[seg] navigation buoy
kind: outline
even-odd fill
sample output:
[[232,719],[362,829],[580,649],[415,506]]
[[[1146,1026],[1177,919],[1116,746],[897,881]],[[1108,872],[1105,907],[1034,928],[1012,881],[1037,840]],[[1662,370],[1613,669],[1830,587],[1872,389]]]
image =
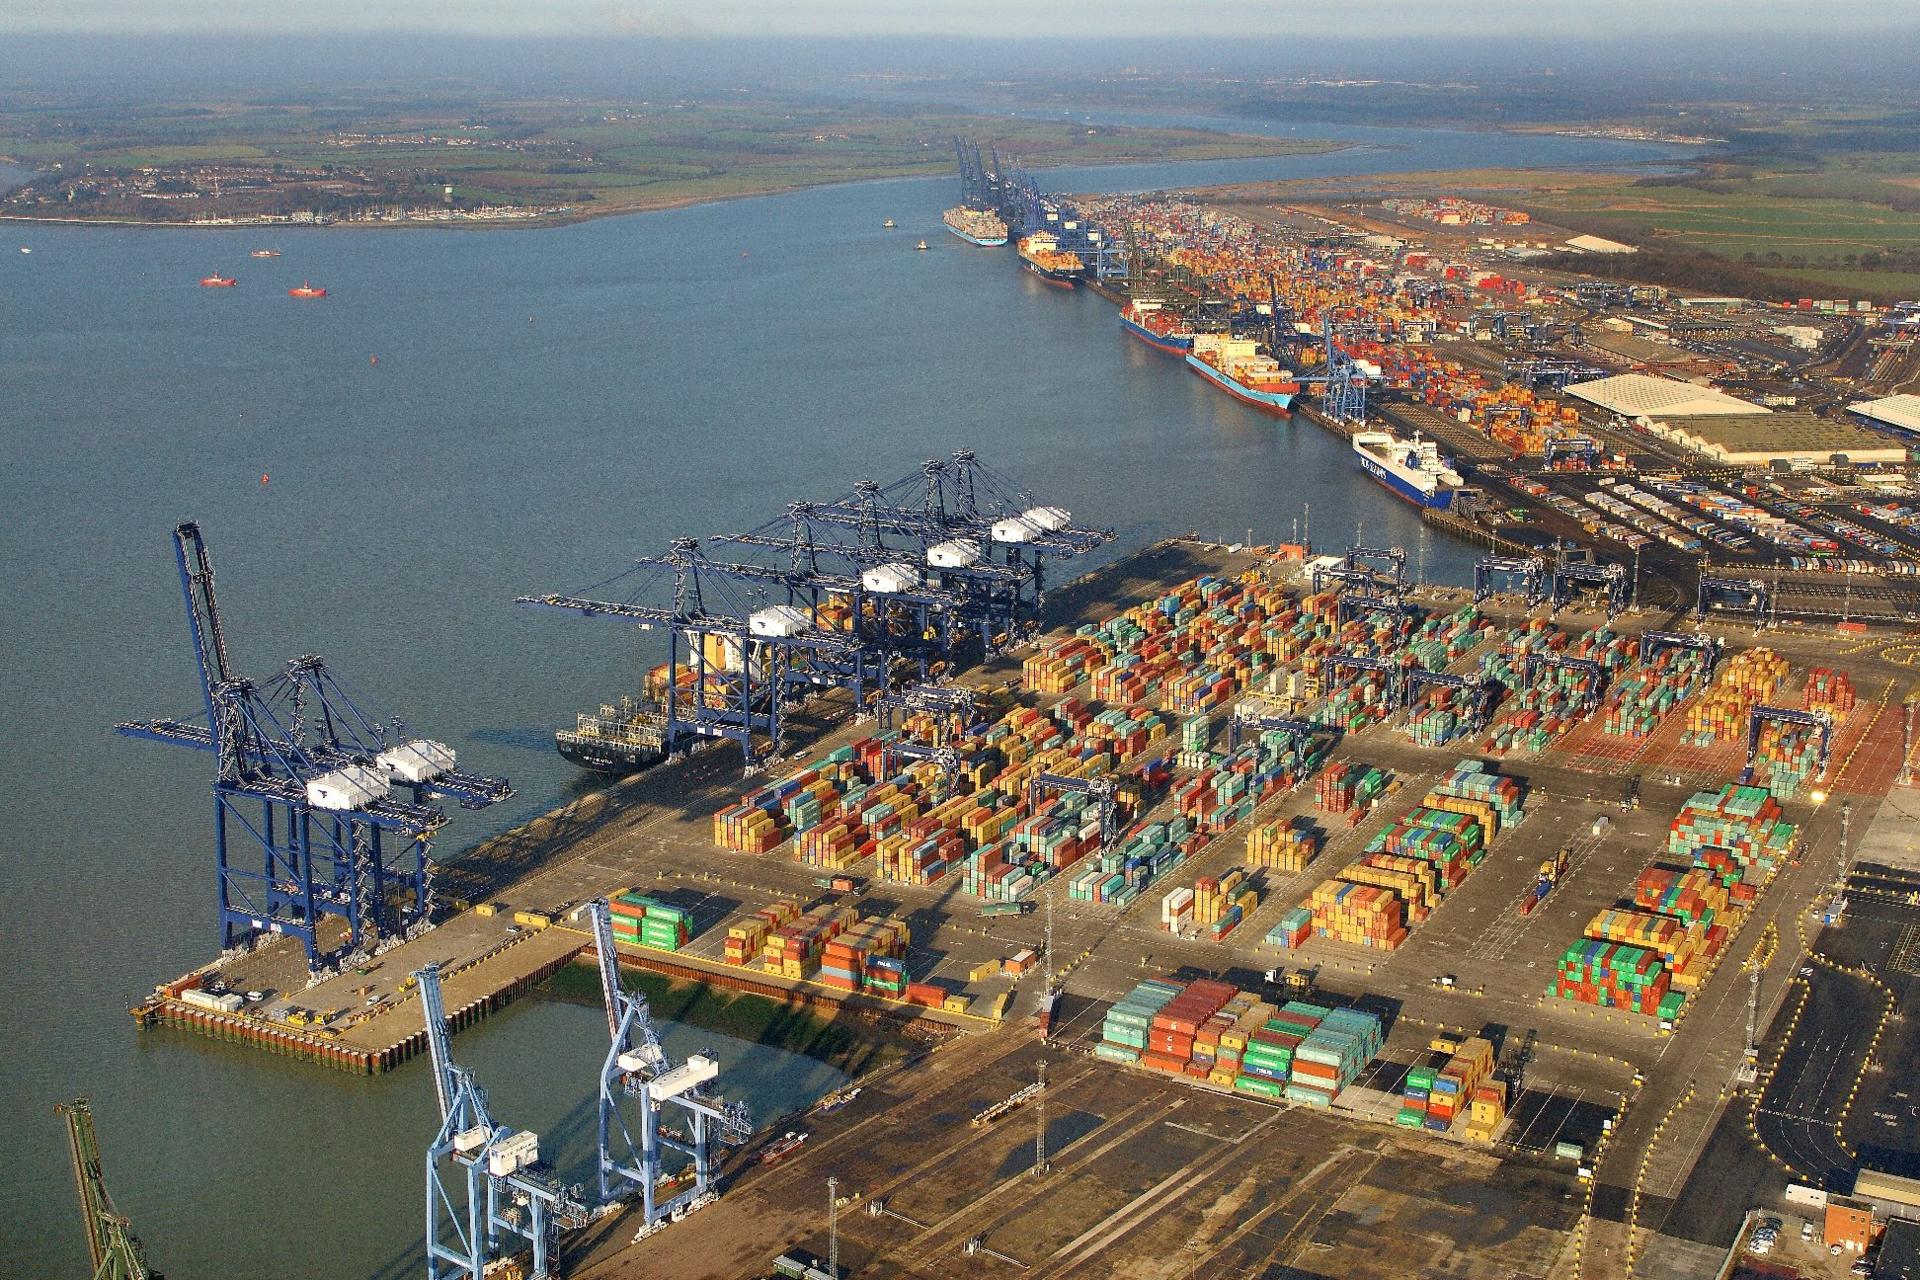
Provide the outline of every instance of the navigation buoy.
[[270,476],[266,473],[262,473],[260,477],[260,482],[263,486],[269,484]]

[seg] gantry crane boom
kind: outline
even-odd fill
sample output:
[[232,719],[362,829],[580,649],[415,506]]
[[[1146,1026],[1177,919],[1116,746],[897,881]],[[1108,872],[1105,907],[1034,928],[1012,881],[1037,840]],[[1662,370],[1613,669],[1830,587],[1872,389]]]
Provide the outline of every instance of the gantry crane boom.
[[92,1113],[87,1099],[83,1098],[56,1106],[56,1110],[67,1122],[70,1156],[94,1280],[163,1280],[147,1263],[144,1248],[133,1234],[128,1219],[115,1211],[106,1189]]

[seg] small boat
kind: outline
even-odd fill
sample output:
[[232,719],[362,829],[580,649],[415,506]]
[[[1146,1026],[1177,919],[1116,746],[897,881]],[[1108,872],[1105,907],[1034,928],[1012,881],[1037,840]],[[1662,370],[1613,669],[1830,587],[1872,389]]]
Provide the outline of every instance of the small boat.
[[33,252],[31,248],[22,246],[19,251],[22,254],[30,254]]
[[301,285],[287,291],[290,297],[302,299],[324,298],[328,296],[326,288],[318,288],[311,286],[309,282],[303,281]]
[[894,229],[896,226],[895,220],[889,217],[883,223],[883,229]]
[[929,249],[928,243],[923,239],[916,244],[916,250],[921,251],[925,251]]
[[250,252],[250,257],[257,259],[269,259],[281,256],[278,250],[270,249],[257,249]]
[[234,287],[237,283],[237,279],[232,277],[225,277],[217,271],[199,280],[200,286],[206,288],[227,288]]
[[804,1131],[789,1131],[778,1140],[766,1149],[760,1156],[760,1162],[764,1164],[776,1163],[804,1144],[810,1135]]

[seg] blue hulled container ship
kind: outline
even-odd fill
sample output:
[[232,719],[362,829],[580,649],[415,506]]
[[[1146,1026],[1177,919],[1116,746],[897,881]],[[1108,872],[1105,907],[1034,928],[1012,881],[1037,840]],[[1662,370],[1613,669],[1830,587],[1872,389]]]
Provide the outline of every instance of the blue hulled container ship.
[[1173,354],[1185,355],[1192,350],[1194,335],[1190,324],[1185,317],[1165,309],[1159,301],[1136,299],[1119,312],[1121,324],[1126,331],[1157,349]]
[[1283,416],[1289,415],[1292,400],[1301,386],[1277,359],[1260,353],[1255,340],[1236,338],[1226,334],[1195,334],[1185,361],[1193,371],[1236,398],[1264,411]]
[[1008,243],[1008,230],[1003,220],[991,211],[959,206],[945,211],[943,220],[948,229],[956,236],[972,244],[982,247],[1000,247]]

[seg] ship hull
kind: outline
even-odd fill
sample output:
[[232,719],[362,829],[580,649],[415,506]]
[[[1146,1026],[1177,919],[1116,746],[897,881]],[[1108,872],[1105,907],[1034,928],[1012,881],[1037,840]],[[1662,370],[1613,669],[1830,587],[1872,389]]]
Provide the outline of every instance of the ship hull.
[[1074,276],[1056,272],[1038,265],[1029,259],[1023,258],[1022,262],[1026,269],[1034,275],[1043,283],[1053,287],[1071,290],[1076,287],[1077,280]]
[[1236,399],[1277,416],[1288,417],[1294,393],[1261,391],[1241,384],[1190,353],[1185,360],[1190,369]]
[[1184,356],[1191,352],[1193,343],[1190,335],[1184,337],[1159,334],[1132,320],[1122,313],[1121,324],[1126,331],[1154,348],[1172,354]]
[[1394,495],[1417,507],[1434,510],[1446,510],[1451,506],[1454,494],[1452,489],[1437,489],[1430,493],[1394,472],[1378,459],[1367,453],[1356,451],[1355,455],[1365,473]]
[[1008,243],[1008,239],[1005,235],[997,238],[988,238],[976,237],[947,223],[947,228],[951,234],[973,245],[981,247],[1002,247]]
[[662,754],[640,748],[602,742],[589,742],[557,737],[556,746],[559,754],[574,765],[595,772],[617,777],[627,776],[659,763],[665,758]]

